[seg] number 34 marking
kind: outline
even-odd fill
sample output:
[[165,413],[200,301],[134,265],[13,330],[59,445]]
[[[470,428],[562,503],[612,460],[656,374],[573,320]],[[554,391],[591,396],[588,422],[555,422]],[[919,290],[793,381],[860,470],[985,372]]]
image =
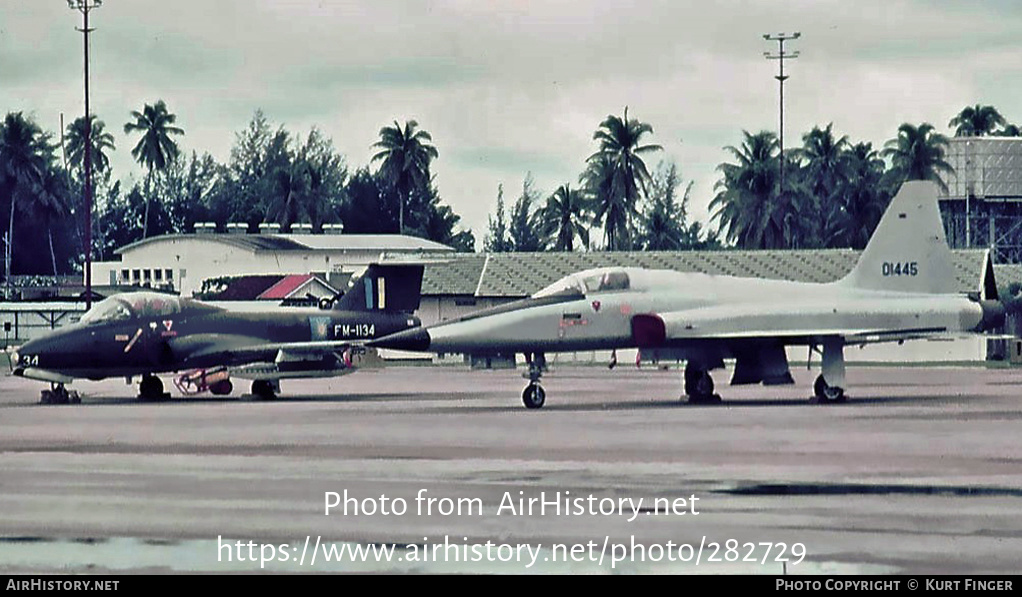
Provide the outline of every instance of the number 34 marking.
[[918,276],[918,262],[882,262],[882,274],[884,277],[897,276]]

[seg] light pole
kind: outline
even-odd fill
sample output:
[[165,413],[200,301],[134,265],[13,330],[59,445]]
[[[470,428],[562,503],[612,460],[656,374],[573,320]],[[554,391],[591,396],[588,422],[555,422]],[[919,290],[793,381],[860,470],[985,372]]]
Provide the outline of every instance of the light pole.
[[91,267],[92,263],[92,200],[91,177],[91,116],[89,106],[89,34],[92,30],[89,26],[89,11],[102,5],[102,0],[67,0],[69,7],[82,13],[83,17],[83,28],[77,29],[83,33],[84,57],[84,102],[85,106],[84,167],[84,199],[86,219],[85,230],[85,252],[86,310],[91,309],[92,287]]
[[780,33],[776,35],[764,34],[763,38],[768,41],[777,41],[779,45],[778,54],[772,54],[768,52],[764,52],[764,56],[768,59],[774,59],[779,61],[779,75],[775,76],[779,83],[779,128],[780,162],[779,170],[780,174],[780,192],[784,191],[784,138],[783,83],[788,77],[784,75],[784,71],[783,64],[785,59],[793,59],[798,57],[799,53],[798,51],[787,53],[784,50],[784,42],[788,40],[798,39],[801,35],[799,31],[792,34],[788,34]]

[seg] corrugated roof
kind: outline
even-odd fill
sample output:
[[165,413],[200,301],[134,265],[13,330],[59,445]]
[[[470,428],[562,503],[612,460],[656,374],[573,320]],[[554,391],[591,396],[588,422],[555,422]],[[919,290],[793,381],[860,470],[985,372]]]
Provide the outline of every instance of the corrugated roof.
[[[485,255],[473,254],[457,254],[444,263],[426,264],[423,283],[423,295],[473,294],[480,297],[496,297],[517,298],[527,296],[571,273],[597,267],[623,266],[725,275],[821,283],[834,281],[846,275],[857,262],[861,252],[845,249],[802,250],[671,252],[667,251],[566,253],[501,253]],[[961,292],[976,292],[981,287],[985,250],[953,250],[953,265]]]
[[482,273],[486,255],[471,253],[464,253],[449,261],[430,263],[425,265],[422,287],[422,295],[474,295]]
[[1018,264],[1004,264],[998,265],[994,265],[995,276],[1000,286],[1006,286],[1014,282],[1022,283],[1022,265]]

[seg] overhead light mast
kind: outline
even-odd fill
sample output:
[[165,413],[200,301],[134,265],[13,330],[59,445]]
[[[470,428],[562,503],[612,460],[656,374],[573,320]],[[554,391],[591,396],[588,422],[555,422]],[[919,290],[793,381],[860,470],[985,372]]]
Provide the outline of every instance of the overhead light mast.
[[89,34],[93,29],[89,29],[89,11],[102,5],[102,0],[67,0],[69,8],[80,11],[83,16],[83,27],[77,30],[83,33],[84,57],[84,97],[85,117],[86,121],[84,143],[84,197],[85,219],[85,277],[86,287],[85,292],[86,310],[91,309],[92,295],[92,199],[91,176],[91,137],[92,120],[89,107]]
[[789,77],[784,74],[784,60],[798,58],[799,51],[785,53],[784,46],[785,41],[797,39],[801,36],[800,32],[795,32],[791,34],[780,33],[775,35],[767,34],[762,35],[766,41],[778,41],[778,51],[775,55],[764,51],[764,56],[768,59],[777,60],[779,64],[779,74],[775,77],[779,82],[779,142],[780,146],[779,187],[781,193],[784,189],[784,100],[783,89],[784,81]]

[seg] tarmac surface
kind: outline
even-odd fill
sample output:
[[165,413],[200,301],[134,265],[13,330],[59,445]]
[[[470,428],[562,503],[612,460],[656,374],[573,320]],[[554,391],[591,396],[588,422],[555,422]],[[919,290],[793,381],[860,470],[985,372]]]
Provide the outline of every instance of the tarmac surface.
[[76,382],[82,405],[39,405],[40,383],[13,377],[0,377],[0,573],[285,571],[460,572],[947,574],[1017,573],[1022,555],[1022,369],[970,367],[849,367],[847,404],[813,406],[808,399],[816,372],[795,368],[796,386],[729,387],[726,372],[714,372],[723,405],[693,406],[679,401],[681,371],[556,365],[544,379],[548,403],[538,411],[525,410],[519,398],[525,382],[515,370],[473,371],[463,366],[397,366],[326,380],[284,380],[282,398],[273,402],[202,397],[139,404],[125,381]]

